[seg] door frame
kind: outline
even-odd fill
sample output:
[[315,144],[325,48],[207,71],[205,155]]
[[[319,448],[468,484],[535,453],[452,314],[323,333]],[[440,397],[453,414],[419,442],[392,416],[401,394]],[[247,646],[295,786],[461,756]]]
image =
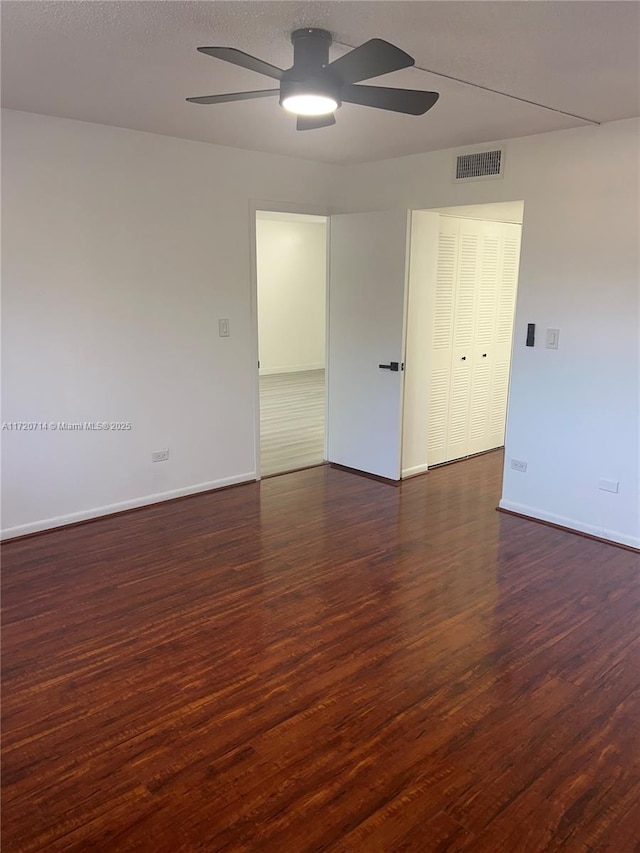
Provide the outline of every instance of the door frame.
[[[517,341],[516,336],[516,320],[520,295],[520,283],[522,268],[523,237],[525,232],[525,222],[526,200],[522,198],[512,199],[485,199],[469,201],[459,201],[455,204],[447,204],[431,207],[413,207],[411,213],[435,213],[445,217],[469,219],[481,221],[494,221],[509,224],[519,224],[521,229],[521,239],[518,263],[518,270],[512,320],[512,335],[507,386],[507,400],[505,414],[505,432],[503,449],[507,446],[509,418],[509,405],[512,389],[512,368]],[[480,216],[453,212],[461,208],[472,206],[478,208],[505,203],[517,203],[522,204],[521,221],[519,223],[504,219],[490,219]],[[426,461],[423,470],[428,471],[432,467],[449,464],[449,462],[438,463],[434,466],[430,465],[428,454],[426,452]],[[479,454],[472,454],[450,462],[462,461]],[[429,337],[429,352],[431,349],[433,332],[431,331]],[[429,395],[427,409],[427,416],[432,401]],[[492,451],[480,451],[480,453]]]
[[258,211],[322,216],[327,217],[326,246],[326,275],[325,290],[326,296],[325,321],[325,408],[324,453],[326,458],[327,442],[326,414],[327,408],[329,332],[328,326],[329,298],[328,278],[329,274],[330,234],[330,211],[328,206],[253,199],[249,203],[249,225],[250,295],[251,358],[254,367],[253,376],[253,420],[254,442],[254,461],[256,481],[261,480],[260,465],[260,417],[259,372],[258,366],[259,356],[258,302],[257,293],[257,249],[256,216]]

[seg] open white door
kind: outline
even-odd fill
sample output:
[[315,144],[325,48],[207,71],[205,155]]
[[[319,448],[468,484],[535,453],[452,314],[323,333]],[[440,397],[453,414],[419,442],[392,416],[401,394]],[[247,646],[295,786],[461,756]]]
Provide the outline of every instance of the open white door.
[[401,478],[403,374],[406,303],[410,224],[410,211],[393,211],[331,216],[330,223],[327,454],[328,461],[393,480]]

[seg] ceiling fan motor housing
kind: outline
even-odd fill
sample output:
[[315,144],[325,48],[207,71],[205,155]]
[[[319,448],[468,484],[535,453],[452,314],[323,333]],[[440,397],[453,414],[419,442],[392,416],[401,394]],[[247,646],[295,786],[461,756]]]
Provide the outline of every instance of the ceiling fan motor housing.
[[332,34],[326,30],[315,28],[302,28],[294,31],[291,36],[291,41],[293,45],[294,59],[293,66],[302,70],[312,71],[317,70],[329,64],[329,48],[332,42]]
[[332,42],[332,35],[326,30],[314,28],[304,28],[293,31],[291,38],[294,49],[294,62],[291,68],[283,72],[280,87],[280,105],[288,98],[298,95],[319,95],[332,98],[339,108],[342,102],[340,96],[340,83],[327,67],[329,63],[329,48]]

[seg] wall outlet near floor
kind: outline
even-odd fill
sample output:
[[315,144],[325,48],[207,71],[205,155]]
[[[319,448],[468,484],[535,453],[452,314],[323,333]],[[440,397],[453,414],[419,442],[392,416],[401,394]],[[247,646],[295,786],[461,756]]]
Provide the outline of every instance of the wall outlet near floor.
[[169,448],[161,450],[152,451],[152,462],[158,462],[167,461],[169,458]]
[[619,490],[619,481],[616,481],[604,479],[600,479],[598,482],[598,489],[617,494]]
[[516,471],[525,472],[527,471],[527,462],[520,460],[515,459],[511,459],[511,468]]

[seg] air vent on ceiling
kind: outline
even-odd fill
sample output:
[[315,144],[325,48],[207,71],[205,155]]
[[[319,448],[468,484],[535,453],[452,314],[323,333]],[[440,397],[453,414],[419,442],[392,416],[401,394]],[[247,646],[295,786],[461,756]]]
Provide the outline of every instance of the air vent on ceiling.
[[499,178],[503,177],[504,157],[504,151],[501,149],[458,155],[456,159],[455,172],[455,181],[466,181],[493,178]]

